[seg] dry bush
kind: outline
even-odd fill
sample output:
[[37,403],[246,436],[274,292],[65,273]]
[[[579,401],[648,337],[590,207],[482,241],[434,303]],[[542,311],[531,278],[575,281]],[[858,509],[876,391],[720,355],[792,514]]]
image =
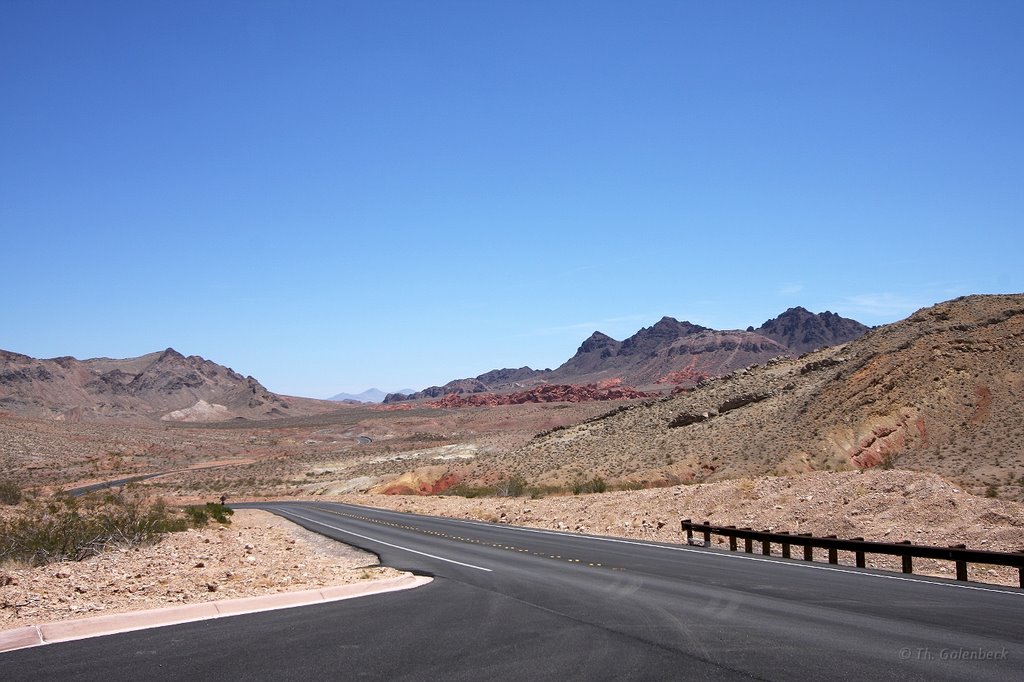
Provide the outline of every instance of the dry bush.
[[79,561],[114,546],[134,546],[158,540],[165,533],[187,529],[189,524],[186,519],[168,509],[162,501],[153,501],[137,494],[103,492],[77,497],[61,494],[45,500],[31,499],[25,502],[14,515],[0,522],[0,563],[21,562],[37,565],[69,560]]
[[8,480],[0,480],[0,504],[11,505],[16,505],[22,500],[22,492],[21,488],[16,482]]

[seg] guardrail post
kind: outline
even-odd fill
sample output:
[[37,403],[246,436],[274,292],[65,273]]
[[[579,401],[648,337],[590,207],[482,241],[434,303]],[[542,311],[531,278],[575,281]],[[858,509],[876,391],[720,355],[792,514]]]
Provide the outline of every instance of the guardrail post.
[[[711,535],[728,536],[730,551],[737,551],[738,541],[741,537],[744,541],[744,553],[754,554],[753,544],[756,539],[761,545],[760,554],[771,556],[771,543],[781,544],[781,557],[790,560],[793,544],[803,547],[803,560],[814,561],[814,548],[828,549],[828,564],[838,564],[838,551],[854,553],[856,567],[866,569],[866,555],[870,553],[901,557],[903,574],[913,574],[915,558],[935,559],[955,562],[957,581],[968,581],[968,563],[996,565],[1017,568],[1019,586],[1024,590],[1024,549],[1013,552],[1006,552],[983,550],[969,550],[962,544],[945,547],[914,545],[909,539],[897,543],[866,541],[861,536],[842,541],[834,534],[815,538],[811,533],[794,534],[787,531],[773,532],[769,530],[757,531],[749,527],[738,528],[734,526],[712,526],[710,521],[694,524],[689,518],[680,522],[688,544],[711,547]],[[693,540],[695,527],[703,536],[702,540]]]
[[[856,567],[861,568],[865,568],[865,554],[863,550],[856,550],[855,555]],[[861,537],[857,537],[851,539],[857,541],[862,541],[865,539]]]
[[[956,570],[956,579],[959,581],[968,581],[968,576],[967,561],[955,560]],[[951,547],[955,549],[966,549],[966,545],[961,544],[952,546]]]
[[[913,574],[913,558],[911,553],[908,552],[902,555],[902,572],[906,574]],[[912,541],[906,540],[897,544],[911,545]]]

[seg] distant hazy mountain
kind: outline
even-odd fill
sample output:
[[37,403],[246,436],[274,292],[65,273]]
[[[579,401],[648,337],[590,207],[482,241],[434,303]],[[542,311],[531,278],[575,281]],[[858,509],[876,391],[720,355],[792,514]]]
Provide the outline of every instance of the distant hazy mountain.
[[[335,401],[351,401],[373,403],[382,403],[388,394],[376,388],[371,388],[358,394],[342,393],[333,396],[328,400]],[[395,393],[406,395],[414,393],[414,389],[404,389]]]

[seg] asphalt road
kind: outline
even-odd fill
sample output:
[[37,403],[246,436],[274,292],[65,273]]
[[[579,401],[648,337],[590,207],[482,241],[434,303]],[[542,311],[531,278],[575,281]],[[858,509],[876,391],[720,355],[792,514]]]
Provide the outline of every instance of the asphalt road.
[[66,490],[65,492],[70,495],[76,497],[101,490],[117,487],[122,487],[129,484],[165,475],[171,473],[175,473],[179,470],[168,472],[163,472],[132,476],[120,479],[107,481],[79,487]]
[[326,503],[244,504],[271,510],[309,528],[379,554],[384,564],[436,577],[432,584],[413,590],[341,602],[173,626],[0,654],[0,678],[7,680],[72,678],[78,680],[156,679],[283,680],[342,679],[650,679],[1011,680],[1024,678],[1024,591],[731,553],[413,515]]

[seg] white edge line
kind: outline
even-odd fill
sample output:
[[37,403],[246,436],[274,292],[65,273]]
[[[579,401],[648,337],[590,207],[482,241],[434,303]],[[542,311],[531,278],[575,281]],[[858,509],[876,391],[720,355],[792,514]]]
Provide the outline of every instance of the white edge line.
[[[789,562],[782,560],[749,556],[744,553],[725,553],[685,547],[678,547],[639,541],[578,534],[561,531],[556,531],[509,525],[501,525],[448,517],[435,517],[453,522],[490,528],[503,528],[523,532],[552,535],[568,538],[599,541],[640,546],[679,552],[685,552],[720,558],[763,562],[787,567],[835,572],[872,578],[884,579],[1000,594],[1020,597],[1024,595],[1024,591],[1014,591],[1012,587],[1006,590],[944,582],[939,582],[918,578],[911,578],[895,575],[884,575],[811,563]],[[367,507],[376,511],[384,511],[408,517],[406,513]]]
[[284,512],[293,516],[321,526],[390,547],[450,563],[470,568],[487,572],[492,572],[492,569],[450,559],[390,543],[384,541],[327,524],[295,513],[286,509],[285,508]]

